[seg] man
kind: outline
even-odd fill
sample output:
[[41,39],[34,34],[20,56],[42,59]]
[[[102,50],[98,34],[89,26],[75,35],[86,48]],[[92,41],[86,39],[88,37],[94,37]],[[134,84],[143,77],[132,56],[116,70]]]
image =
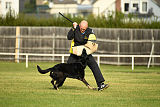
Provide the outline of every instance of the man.
[[[76,46],[85,45],[87,43],[88,39],[91,34],[93,35],[94,34],[92,29],[88,28],[88,22],[84,20],[82,20],[79,25],[75,22],[73,24],[73,28],[69,29],[71,30],[69,31],[67,36],[68,40],[72,40],[70,52],[71,53],[67,62],[67,63],[71,63],[78,62],[78,61],[80,57],[76,55],[74,55],[72,50],[72,46]],[[109,85],[107,84],[102,83],[105,81],[102,75],[98,65],[92,55],[91,54],[89,55],[88,56],[87,64],[92,71],[96,81],[98,87],[98,91],[102,90],[109,87]]]

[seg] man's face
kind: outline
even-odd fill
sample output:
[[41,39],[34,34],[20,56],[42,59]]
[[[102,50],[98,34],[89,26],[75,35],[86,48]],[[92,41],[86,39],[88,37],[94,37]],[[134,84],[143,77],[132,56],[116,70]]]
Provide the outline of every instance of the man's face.
[[83,21],[79,24],[80,28],[80,32],[82,33],[86,32],[85,31],[88,27],[88,23],[85,21]]
[[87,28],[80,27],[81,34],[82,33],[84,33],[86,29]]

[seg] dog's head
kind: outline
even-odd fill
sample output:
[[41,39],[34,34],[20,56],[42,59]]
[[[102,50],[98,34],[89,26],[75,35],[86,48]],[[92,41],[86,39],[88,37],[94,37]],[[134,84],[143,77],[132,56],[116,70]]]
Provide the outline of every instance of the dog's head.
[[88,56],[85,48],[84,48],[81,55],[81,62],[83,67],[85,68],[87,64],[87,62]]

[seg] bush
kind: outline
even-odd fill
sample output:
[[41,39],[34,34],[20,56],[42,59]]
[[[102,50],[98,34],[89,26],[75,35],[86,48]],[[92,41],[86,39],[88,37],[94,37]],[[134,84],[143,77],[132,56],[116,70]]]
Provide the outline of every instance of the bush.
[[[126,17],[123,13],[117,12],[118,13],[108,15],[107,19],[104,15],[98,16],[94,16],[93,14],[89,15],[86,17],[79,16],[75,17],[70,17],[72,16],[68,14],[64,16],[66,16],[73,21],[76,21],[77,23],[81,23],[79,22],[84,19],[88,21],[90,27],[105,28],[145,28],[150,29],[148,28],[159,29],[160,27],[160,22],[156,19],[153,21],[149,21],[142,19],[140,19],[135,16],[131,14],[130,14],[127,16]],[[11,14],[7,14],[5,18],[0,17],[0,26],[62,26],[67,27],[72,26],[72,23],[71,23],[65,19],[61,16],[56,17],[54,16],[48,18],[42,17],[40,18],[36,16],[30,16],[22,14],[19,14],[16,18],[10,13]]]

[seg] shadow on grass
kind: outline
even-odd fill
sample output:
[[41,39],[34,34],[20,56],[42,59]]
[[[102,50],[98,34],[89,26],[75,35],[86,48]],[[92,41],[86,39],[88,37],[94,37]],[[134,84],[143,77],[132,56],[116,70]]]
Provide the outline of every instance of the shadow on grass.
[[[68,86],[64,85],[66,86],[59,87],[59,90],[83,90],[85,88],[83,87],[72,86]],[[52,90],[56,90],[52,87],[48,88],[48,89]],[[86,89],[88,89],[87,86]]]

